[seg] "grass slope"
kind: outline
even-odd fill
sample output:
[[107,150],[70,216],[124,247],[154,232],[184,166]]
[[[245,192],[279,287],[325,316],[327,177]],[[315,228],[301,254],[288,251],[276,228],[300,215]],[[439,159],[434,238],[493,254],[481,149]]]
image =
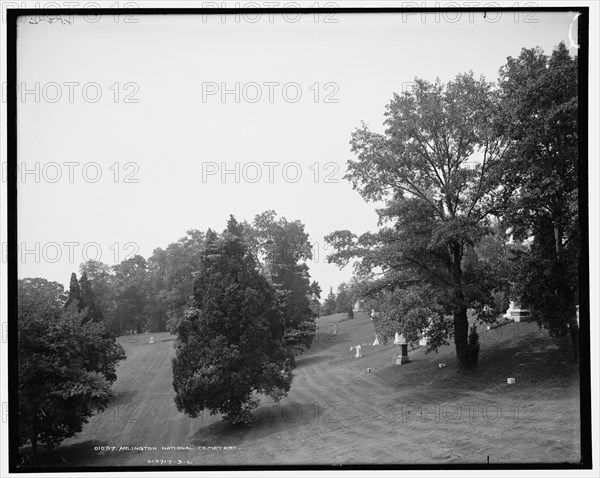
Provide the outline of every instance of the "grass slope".
[[[455,371],[453,346],[443,347],[438,353],[425,354],[424,347],[410,351],[411,363],[395,366],[398,347],[391,344],[363,347],[363,358],[356,360],[349,346],[372,342],[375,338],[370,318],[359,312],[353,320],[345,320],[342,314],[319,318],[319,332],[311,349],[298,359],[290,395],[277,404],[264,399],[258,412],[259,421],[248,428],[236,429],[216,416],[205,415],[194,420],[177,411],[173,399],[171,359],[174,355],[174,337],[166,333],[154,334],[155,344],[148,344],[149,335],[120,337],[128,358],[118,366],[118,379],[113,386],[119,397],[107,410],[93,417],[81,432],[41,459],[46,464],[92,466],[147,465],[230,465],[317,464],[488,463],[531,462],[577,462],[580,458],[579,390],[578,367],[569,360],[568,347],[558,347],[536,324],[516,323],[493,330],[480,330],[481,354],[477,371],[461,375]],[[129,446],[157,446],[157,451],[147,451],[120,449]],[[515,377],[516,385],[506,385],[506,377]],[[162,450],[169,446],[190,448],[181,450]],[[440,361],[447,364],[447,368],[438,368]],[[98,447],[117,447],[113,450],[102,450]]]

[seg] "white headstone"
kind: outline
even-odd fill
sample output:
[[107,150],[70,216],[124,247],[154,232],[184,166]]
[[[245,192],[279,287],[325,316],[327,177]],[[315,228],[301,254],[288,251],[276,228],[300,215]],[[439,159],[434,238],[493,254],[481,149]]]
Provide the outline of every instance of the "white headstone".
[[155,342],[153,337],[150,337],[149,344],[154,344]]
[[397,345],[403,344],[407,342],[406,341],[402,334],[396,333],[395,335],[394,344]]
[[380,345],[379,340],[378,342],[378,337],[376,336],[375,340],[372,345],[374,346],[376,345]]
[[361,349],[362,347],[359,345],[358,345],[354,348],[356,348],[356,353],[355,358],[362,358],[362,354]]

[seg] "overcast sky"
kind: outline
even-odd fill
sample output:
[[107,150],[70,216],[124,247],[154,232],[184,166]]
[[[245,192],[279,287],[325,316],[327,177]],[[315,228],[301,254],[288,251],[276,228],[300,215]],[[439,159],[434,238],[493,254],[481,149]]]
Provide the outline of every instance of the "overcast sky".
[[[447,81],[468,70],[494,81],[507,56],[518,56],[521,49],[538,46],[548,53],[562,40],[573,49],[577,36],[573,13],[489,13],[485,20],[481,13],[454,15],[340,14],[327,18],[323,15],[242,17],[160,16],[73,18],[72,23],[50,22],[43,18],[18,24],[18,81],[21,91],[18,109],[18,163],[31,172],[21,175],[18,190],[19,277],[43,277],[68,285],[69,277],[86,258],[97,258],[111,265],[136,252],[148,258],[156,247],[165,247],[193,228],[223,230],[230,213],[245,221],[270,208],[290,220],[302,220],[315,248],[315,260],[309,264],[312,277],[326,290],[350,278],[352,271],[327,264],[323,236],[342,228],[361,233],[378,227],[374,205],[365,202],[343,177],[347,160],[352,158],[349,143],[351,133],[363,121],[381,131],[386,103],[417,77]],[[223,165],[231,172],[223,177]]]

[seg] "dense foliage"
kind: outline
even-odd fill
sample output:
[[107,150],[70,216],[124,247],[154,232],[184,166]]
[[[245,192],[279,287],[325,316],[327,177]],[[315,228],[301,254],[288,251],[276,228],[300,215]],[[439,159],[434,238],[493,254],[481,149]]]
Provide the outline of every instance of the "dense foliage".
[[578,133],[577,62],[561,43],[549,58],[538,49],[524,50],[518,58],[510,58],[500,72],[499,87],[465,73],[446,84],[416,79],[413,91],[395,95],[387,107],[384,133],[372,132],[365,124],[352,134],[351,145],[357,158],[349,161],[346,177],[365,200],[384,205],[377,210],[381,226],[377,232],[358,235],[346,230],[336,231],[325,238],[335,249],[328,261],[344,266],[354,259],[357,274],[368,278],[359,294],[381,313],[374,324],[383,341],[399,332],[412,342],[427,332],[431,351],[454,338],[459,369],[470,369],[467,310],[471,308],[481,322],[495,321],[510,298],[532,309],[534,318],[556,336],[570,330],[576,351],[578,334],[574,307],[577,300],[580,247],[578,208]]
[[177,337],[176,356],[173,360],[173,384],[176,394],[175,401],[178,409],[194,418],[206,408],[212,413],[221,413],[225,419],[235,424],[247,423],[252,420],[252,410],[259,404],[255,394],[265,394],[277,401],[288,393],[292,379],[290,360],[294,357],[286,343],[286,327],[280,295],[261,272],[244,235],[244,228],[231,218],[225,231],[220,235],[209,230],[206,239],[206,250],[202,256],[200,270],[195,276],[192,307],[187,310],[185,317],[176,328]]
[[38,462],[37,451],[39,443],[51,447],[80,431],[83,425],[94,412],[105,408],[114,397],[111,386],[116,378],[116,363],[125,358],[121,348],[106,330],[104,324],[87,318],[87,309],[78,310],[78,305],[73,302],[64,308],[65,302],[61,285],[41,279],[23,279],[18,282],[18,409],[19,439],[21,445],[31,444],[34,462]]

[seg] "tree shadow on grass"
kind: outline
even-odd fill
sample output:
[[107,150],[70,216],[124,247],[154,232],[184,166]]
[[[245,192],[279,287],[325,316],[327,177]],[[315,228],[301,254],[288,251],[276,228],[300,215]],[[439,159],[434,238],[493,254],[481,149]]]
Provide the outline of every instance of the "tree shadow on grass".
[[44,447],[40,447],[38,453],[40,465],[36,467],[31,460],[31,446],[20,448],[20,454],[23,459],[23,463],[18,467],[23,470],[45,468],[59,466],[93,466],[95,461],[99,458],[102,453],[107,453],[96,449],[98,447],[109,446],[108,442],[97,440],[88,440],[70,445],[62,445],[52,449],[48,449]]
[[138,394],[138,390],[131,390],[129,391],[124,391],[116,392],[116,399],[109,404],[109,408],[116,406],[119,406],[125,404],[131,403],[133,398]]
[[335,355],[310,355],[308,356],[304,356],[296,359],[296,365],[295,369],[299,369],[304,367],[311,366],[315,364],[327,361],[330,361],[337,358]]
[[[477,366],[473,371],[455,379],[462,382],[472,390],[494,389],[510,387],[516,391],[522,386],[546,388],[550,387],[571,388],[579,372],[578,364],[573,361],[569,337],[559,340],[555,340],[549,337],[530,336],[524,337],[504,348],[483,349]],[[516,378],[516,387],[507,385],[507,378]]]
[[322,332],[318,335],[316,335],[314,339],[310,349],[308,349],[308,353],[312,352],[317,353],[327,350],[333,347],[338,346],[342,344],[350,343],[350,339],[351,337],[349,333],[340,333],[337,329],[335,336],[332,330],[328,330],[327,332]]
[[[569,337],[556,341],[545,333],[531,330],[533,333],[524,334],[513,340],[508,338],[482,346],[477,366],[470,371],[460,372],[456,369],[454,356],[449,354],[434,361],[425,361],[413,370],[402,366],[397,372],[392,366],[379,373],[387,378],[400,390],[408,391],[399,401],[405,400],[408,396],[412,401],[427,400],[427,395],[436,397],[437,401],[450,400],[479,393],[490,394],[490,396],[517,398],[546,397],[552,395],[579,394],[579,389],[576,385],[579,373],[578,364],[572,361]],[[436,367],[437,360],[447,362],[447,367],[442,369]],[[507,384],[507,378],[515,378],[515,384]]]
[[292,403],[269,404],[259,407],[253,414],[256,421],[248,425],[240,426],[235,426],[226,421],[222,421],[211,424],[198,430],[192,437],[192,446],[237,446],[251,438],[252,440],[261,439],[273,434],[289,432],[293,429],[322,423],[335,425],[337,421],[335,414],[335,409],[324,404],[290,402]]

